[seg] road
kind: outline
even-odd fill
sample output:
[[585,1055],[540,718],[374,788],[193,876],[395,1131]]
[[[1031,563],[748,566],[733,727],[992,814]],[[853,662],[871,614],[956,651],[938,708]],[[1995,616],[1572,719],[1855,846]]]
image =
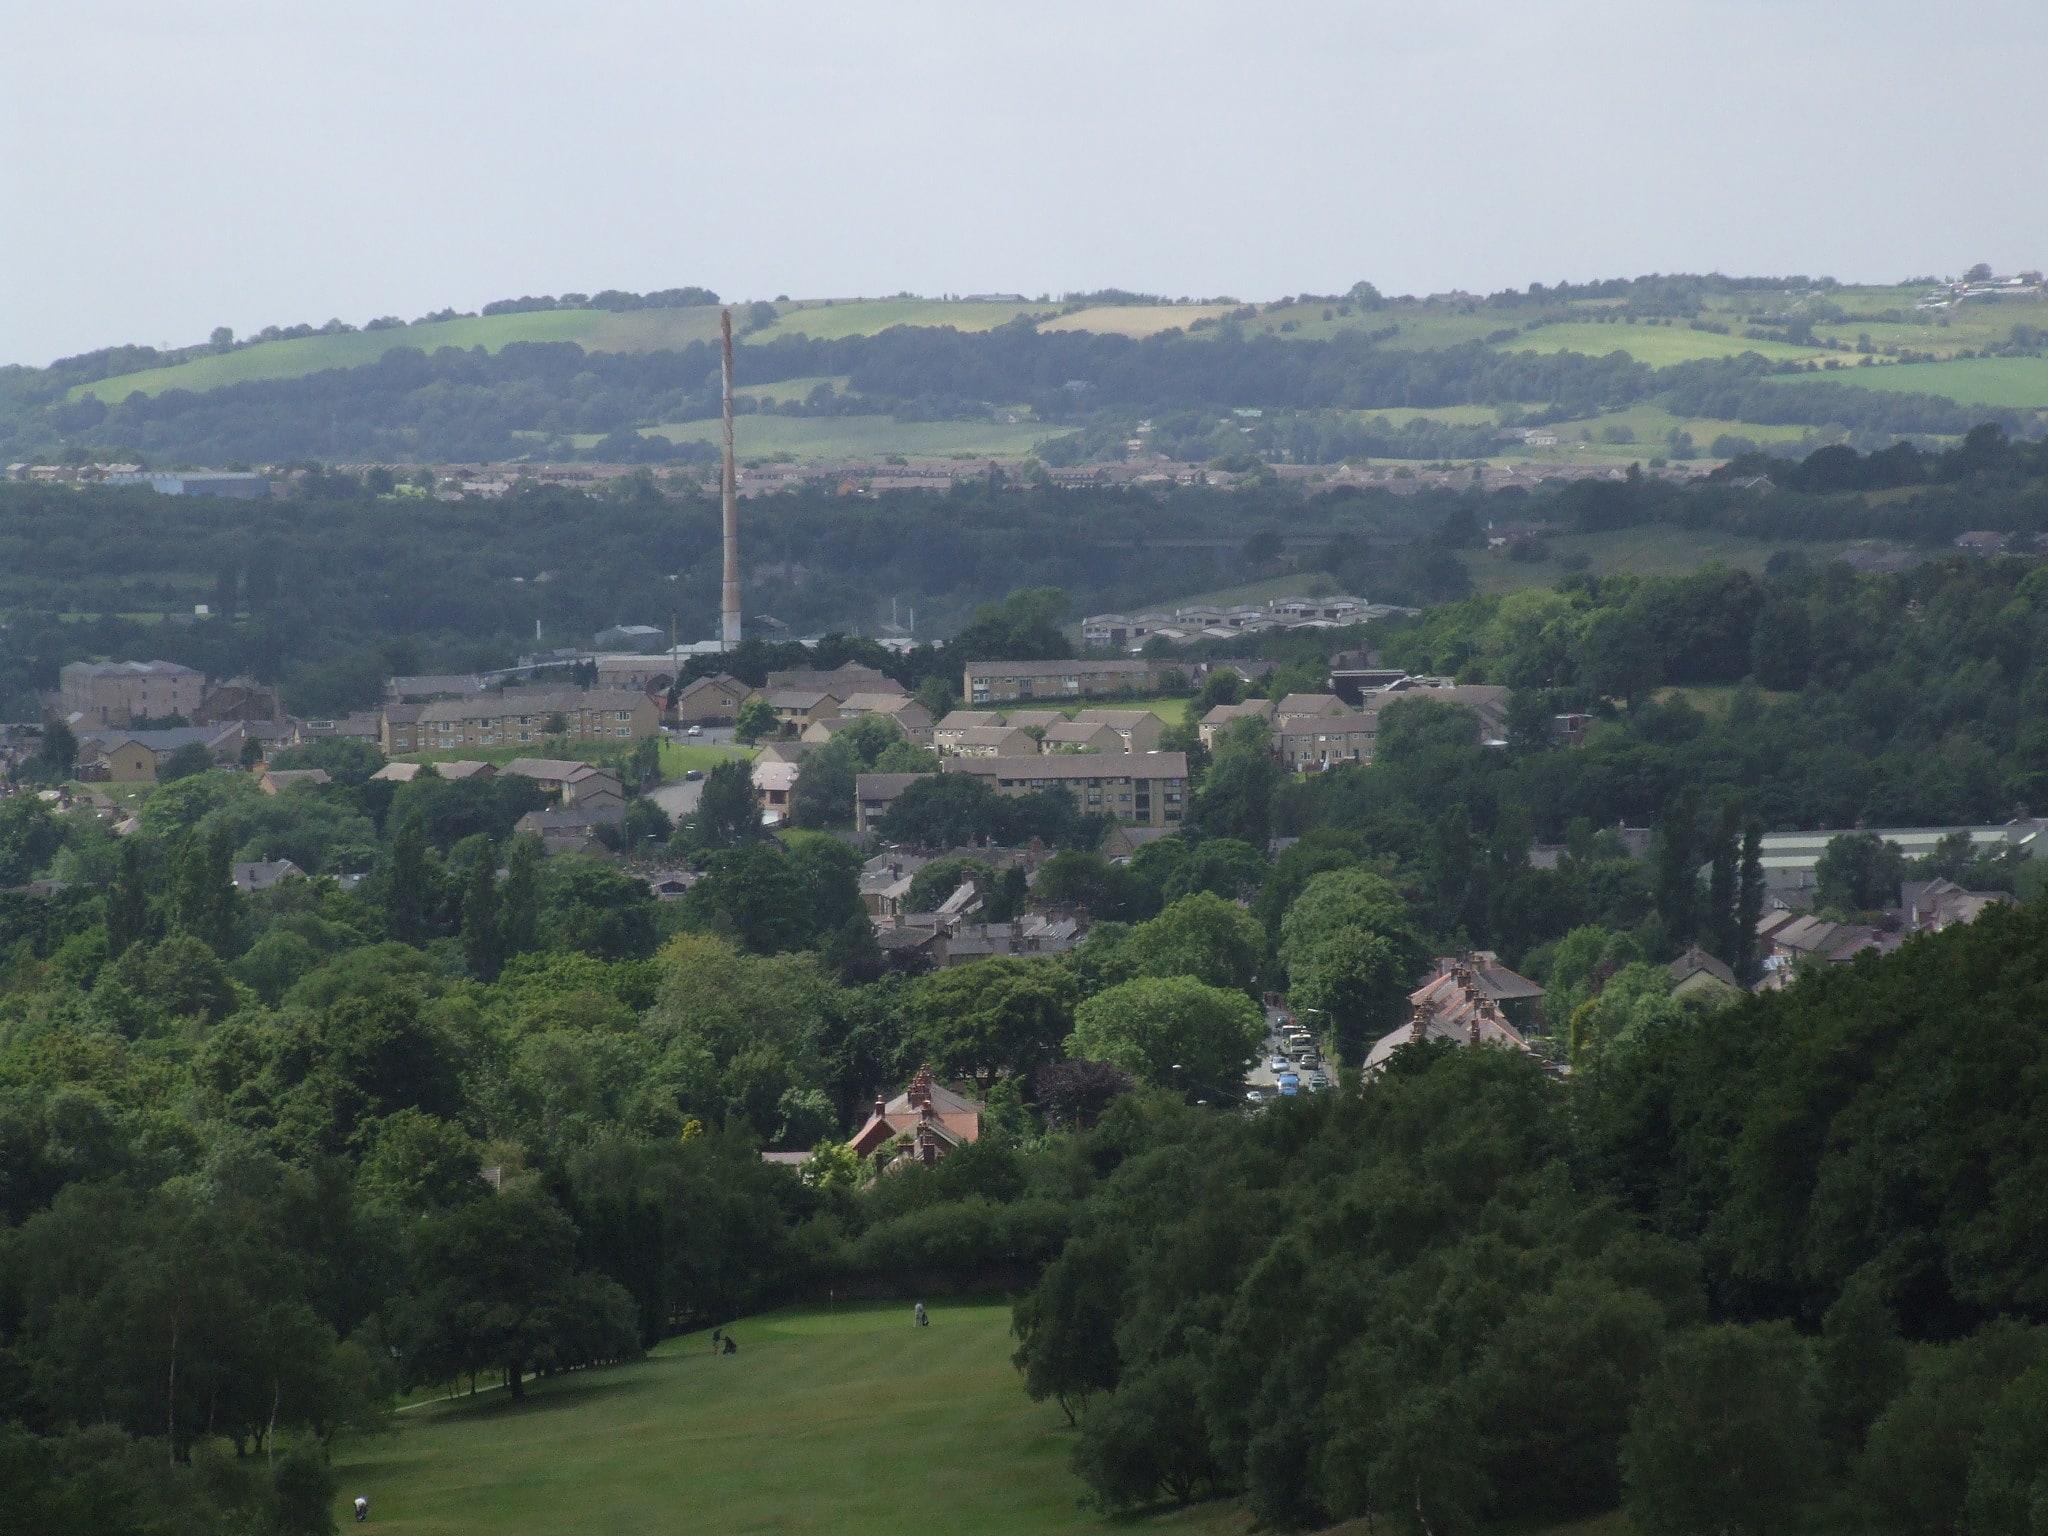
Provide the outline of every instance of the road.
[[[1246,1088],[1260,1088],[1270,1095],[1277,1090],[1277,1078],[1267,1064],[1275,1054],[1284,1054],[1283,1032],[1290,1027],[1287,1009],[1269,1006],[1266,1010],[1267,1036],[1262,1046],[1258,1062],[1244,1075]],[[1307,1092],[1306,1073],[1299,1073],[1303,1080],[1303,1089]]]
[[[703,785],[700,779],[667,781],[650,791],[647,797],[653,801],[673,820],[696,812]],[[703,728],[698,736],[689,736],[678,730],[668,738],[677,745],[698,746],[732,746],[734,734],[732,726]]]
[[703,787],[702,779],[694,781],[673,781],[662,783],[647,793],[647,797],[662,809],[672,821],[696,811]]

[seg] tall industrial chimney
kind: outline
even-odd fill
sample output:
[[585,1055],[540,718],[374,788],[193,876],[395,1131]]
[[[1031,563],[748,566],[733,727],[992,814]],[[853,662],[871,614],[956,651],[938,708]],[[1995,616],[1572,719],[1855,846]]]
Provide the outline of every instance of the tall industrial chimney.
[[740,646],[742,626],[733,412],[733,363],[731,311],[722,311],[723,458],[722,463],[723,561],[721,644],[728,652]]

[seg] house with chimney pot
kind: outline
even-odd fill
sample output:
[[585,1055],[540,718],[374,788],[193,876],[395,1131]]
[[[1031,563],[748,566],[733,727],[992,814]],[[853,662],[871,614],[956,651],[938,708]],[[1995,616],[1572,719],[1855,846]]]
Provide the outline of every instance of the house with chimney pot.
[[922,1066],[904,1093],[885,1102],[878,1094],[869,1120],[848,1143],[855,1156],[865,1162],[873,1162],[879,1170],[908,1163],[932,1164],[963,1146],[976,1142],[979,1136],[981,1106],[936,1083],[929,1066]]

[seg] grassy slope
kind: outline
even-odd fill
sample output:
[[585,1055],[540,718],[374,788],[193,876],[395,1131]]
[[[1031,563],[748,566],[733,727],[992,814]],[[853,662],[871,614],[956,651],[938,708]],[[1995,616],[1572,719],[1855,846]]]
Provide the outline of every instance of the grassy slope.
[[1699,359],[1729,357],[1752,351],[1774,360],[1802,360],[1828,357],[1823,350],[1690,329],[1681,323],[1669,327],[1614,323],[1582,322],[1543,326],[1498,345],[1504,350],[1546,353],[1573,352],[1597,357],[1620,351],[1657,369]]
[[1546,539],[1554,558],[1542,563],[1516,562],[1498,550],[1471,552],[1462,557],[1480,593],[1500,593],[1528,587],[1553,587],[1565,572],[1559,561],[1572,554],[1586,554],[1594,574],[1629,573],[1643,575],[1683,574],[1713,563],[1760,573],[1771,554],[1781,548],[1795,548],[1817,563],[1828,560],[1847,546],[1840,542],[1814,543],[1747,539],[1721,533],[1658,524],[1601,534],[1563,535]]
[[153,395],[175,388],[203,391],[241,382],[298,377],[326,369],[367,366],[395,347],[415,347],[430,353],[442,347],[499,349],[514,342],[576,342],[587,350],[633,352],[676,347],[717,335],[717,310],[711,308],[619,312],[563,310],[459,319],[381,330],[268,342],[175,365],[123,375],[73,388],[72,398],[96,393],[103,401],[118,401],[137,391]]
[[1794,385],[1818,382],[1838,383],[1868,389],[1944,396],[1961,404],[2013,408],[2048,408],[2048,357],[1991,357],[1883,367],[1857,367],[1789,377],[1779,382]]
[[1184,330],[1197,320],[1218,318],[1231,312],[1228,306],[1180,305],[1153,306],[1096,306],[1042,322],[1038,328],[1043,331],[1083,331],[1143,338],[1176,328]]
[[607,1536],[682,1529],[702,1533],[832,1532],[836,1536],[893,1536],[929,1526],[984,1536],[1132,1529],[1208,1535],[1245,1530],[1243,1515],[1220,1506],[1138,1523],[1111,1522],[1076,1507],[1082,1487],[1065,1468],[1070,1438],[1057,1407],[1028,1401],[1011,1366],[1006,1304],[940,1302],[928,1330],[912,1330],[906,1305],[789,1311],[737,1324],[738,1355],[713,1358],[703,1335],[666,1343],[646,1362],[537,1383],[526,1403],[514,1406],[501,1392],[406,1412],[392,1438],[357,1442],[338,1457],[338,1522],[357,1492],[369,1496],[378,1529],[427,1536]]
[[780,336],[802,334],[819,341],[874,334],[896,325],[950,327],[964,332],[985,331],[1007,323],[1021,314],[1049,315],[1057,310],[1055,304],[981,303],[894,299],[886,300],[809,301],[786,307],[777,323],[747,336],[748,343],[770,342]]
[[[1025,421],[1014,426],[988,421],[897,422],[887,415],[802,417],[749,414],[735,419],[735,444],[739,457],[788,457],[802,459],[874,458],[891,452],[914,457],[1024,457],[1049,434],[1043,426]],[[715,419],[647,428],[646,435],[664,437],[671,441],[719,441],[723,426]]]

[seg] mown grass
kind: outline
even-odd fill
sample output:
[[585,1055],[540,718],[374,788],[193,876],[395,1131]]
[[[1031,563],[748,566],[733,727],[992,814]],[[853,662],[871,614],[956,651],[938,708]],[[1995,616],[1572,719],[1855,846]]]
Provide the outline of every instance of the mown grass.
[[[1026,421],[1013,425],[991,421],[898,422],[888,415],[804,417],[750,414],[735,419],[735,449],[740,458],[786,457],[798,460],[873,458],[892,453],[913,457],[1022,458],[1049,434],[1044,426]],[[677,442],[718,442],[723,430],[717,419],[651,427],[644,433]]]
[[1078,331],[1143,339],[1173,329],[1185,330],[1198,320],[1217,319],[1232,312],[1230,306],[1180,305],[1145,305],[1141,306],[1095,306],[1043,321],[1037,326],[1041,332]]
[[775,324],[749,334],[745,339],[748,344],[763,343],[784,336],[801,334],[820,341],[875,334],[893,326],[951,327],[964,332],[986,331],[1014,320],[1020,314],[1051,315],[1058,307],[1051,304],[1003,302],[991,303],[915,299],[857,300],[811,301],[785,307]]
[[514,342],[575,342],[590,351],[635,352],[674,348],[717,335],[718,310],[703,308],[629,311],[562,310],[463,318],[393,328],[267,342],[166,367],[140,371],[72,388],[70,398],[93,394],[111,404],[137,391],[153,396],[174,388],[201,392],[236,383],[295,378],[323,370],[368,366],[396,347],[412,347],[430,353],[442,347],[496,351]]
[[2011,409],[2048,408],[2048,357],[1990,357],[1878,367],[1854,367],[1788,377],[1778,381],[1791,386],[1820,382],[1835,383],[1874,390],[1926,394],[1948,398],[1962,405],[1979,405]]
[[1511,560],[1504,549],[1469,552],[1462,557],[1478,591],[1487,595],[1533,587],[1552,587],[1565,573],[1564,558],[1584,555],[1593,574],[1675,575],[1692,571],[1713,563],[1760,573],[1771,554],[1780,549],[1795,548],[1817,563],[1830,559],[1847,547],[1843,542],[1799,543],[1744,538],[1711,530],[1694,530],[1665,525],[1650,525],[1606,533],[1546,537],[1550,559],[1536,562]]
[[1241,1511],[1221,1504],[1147,1520],[1113,1522],[1078,1505],[1083,1487],[1066,1468],[1072,1436],[1056,1406],[1029,1402],[1011,1365],[1008,1305],[982,1301],[932,1304],[930,1328],[914,1330],[907,1305],[796,1309],[736,1324],[737,1355],[714,1358],[703,1334],[668,1342],[643,1362],[538,1382],[522,1404],[500,1391],[407,1411],[392,1435],[350,1444],[337,1456],[337,1520],[347,1527],[349,1500],[367,1494],[378,1529],[424,1536],[629,1536],[660,1531],[896,1536],[925,1527],[998,1536],[1121,1529],[1218,1536],[1248,1527]]
[[1617,323],[1570,322],[1540,327],[1497,344],[1503,350],[1548,353],[1573,352],[1597,357],[1623,351],[1636,360],[1656,368],[1702,359],[1728,357],[1751,351],[1774,360],[1807,360],[1831,355],[1819,349],[1690,329],[1682,320],[1670,326]]

